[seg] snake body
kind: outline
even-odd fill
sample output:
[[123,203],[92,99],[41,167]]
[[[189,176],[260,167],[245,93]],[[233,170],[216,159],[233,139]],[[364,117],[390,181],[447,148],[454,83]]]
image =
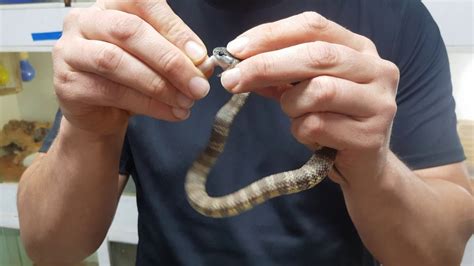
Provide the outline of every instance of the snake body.
[[[323,147],[317,149],[308,161],[298,169],[270,175],[254,182],[245,187],[227,195],[216,197],[209,196],[206,190],[207,177],[218,157],[222,153],[234,119],[247,100],[249,93],[234,94],[229,101],[220,109],[216,115],[207,147],[196,159],[188,171],[185,182],[185,189],[189,203],[198,212],[206,216],[218,218],[237,215],[269,199],[280,196],[300,192],[312,188],[323,180],[328,174],[332,167],[336,153],[334,149]],[[216,64],[220,65],[224,69],[230,69],[240,62],[223,47],[214,48],[213,55]]]

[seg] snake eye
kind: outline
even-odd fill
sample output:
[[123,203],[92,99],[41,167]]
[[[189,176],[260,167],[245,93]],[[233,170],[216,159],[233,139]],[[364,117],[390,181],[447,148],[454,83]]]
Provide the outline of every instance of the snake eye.
[[218,54],[220,56],[225,56],[225,53],[223,51],[219,51]]

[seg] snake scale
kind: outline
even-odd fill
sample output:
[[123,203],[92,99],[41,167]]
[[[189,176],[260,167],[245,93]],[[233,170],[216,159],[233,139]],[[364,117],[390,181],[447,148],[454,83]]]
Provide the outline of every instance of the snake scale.
[[[205,149],[197,158],[187,172],[185,183],[185,189],[189,203],[198,212],[206,216],[217,218],[227,217],[237,215],[269,199],[283,195],[296,193],[312,188],[323,180],[332,168],[336,153],[334,149],[323,147],[317,149],[308,161],[298,169],[270,175],[254,182],[247,186],[227,195],[216,197],[209,196],[206,190],[207,177],[218,157],[222,153],[234,119],[247,100],[249,93],[234,94],[229,101],[220,109],[216,115],[208,145]],[[240,61],[229,53],[224,47],[218,47],[213,50],[211,59],[225,70],[236,66]]]

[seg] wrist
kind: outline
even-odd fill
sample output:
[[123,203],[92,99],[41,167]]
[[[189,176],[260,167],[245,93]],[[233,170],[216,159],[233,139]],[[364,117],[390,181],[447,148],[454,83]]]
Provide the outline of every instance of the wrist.
[[69,143],[71,142],[77,142],[86,143],[90,145],[99,145],[103,144],[108,145],[112,145],[115,143],[121,143],[125,135],[126,130],[128,123],[121,128],[115,132],[106,134],[101,134],[91,131],[85,130],[75,126],[68,121],[64,116],[61,121],[61,125],[58,133],[61,138]]
[[400,176],[399,172],[402,171],[402,167],[403,163],[388,149],[379,161],[378,161],[376,166],[372,165],[374,172],[369,171],[367,172],[372,174],[361,175],[356,178],[349,178],[349,184],[341,187],[344,193],[367,195],[375,193],[377,194],[382,193],[390,193],[397,189],[397,185],[399,181]]
[[95,155],[99,156],[104,159],[106,158],[114,160],[119,158],[121,151],[126,130],[126,126],[122,129],[112,134],[99,134],[78,128],[68,122],[68,120],[63,117],[61,123],[56,142],[52,148],[59,151],[64,156],[70,156],[77,157],[75,156],[95,157]]

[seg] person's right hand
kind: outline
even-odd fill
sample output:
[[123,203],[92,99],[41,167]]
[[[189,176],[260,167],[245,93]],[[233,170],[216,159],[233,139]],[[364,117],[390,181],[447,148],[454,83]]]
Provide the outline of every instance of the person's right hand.
[[177,121],[185,119],[189,116],[189,109],[195,100],[203,98],[209,92],[209,83],[203,74],[196,66],[208,56],[205,46],[197,36],[171,9],[164,0],[106,1],[99,0],[94,6],[84,9],[73,9],[65,19],[63,33],[53,49],[54,75],[54,85],[63,115],[72,126],[99,135],[115,134],[124,129],[129,116],[133,114],[141,114],[168,121]]

